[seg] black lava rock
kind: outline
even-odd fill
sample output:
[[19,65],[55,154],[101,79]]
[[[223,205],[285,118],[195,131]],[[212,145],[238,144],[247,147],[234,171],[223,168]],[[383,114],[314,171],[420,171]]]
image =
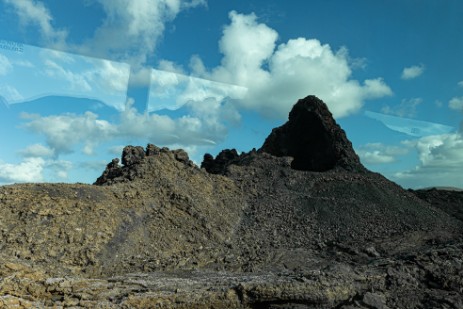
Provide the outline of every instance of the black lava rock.
[[289,115],[289,121],[280,127],[273,129],[271,133],[265,141],[259,152],[265,152],[279,157],[286,156],[290,156],[294,158],[292,162],[292,168],[300,170],[323,172],[332,169],[341,168],[348,171],[359,172],[363,172],[366,170],[361,163],[345,133],[334,119],[326,104],[321,100],[314,96],[308,96],[296,102]]

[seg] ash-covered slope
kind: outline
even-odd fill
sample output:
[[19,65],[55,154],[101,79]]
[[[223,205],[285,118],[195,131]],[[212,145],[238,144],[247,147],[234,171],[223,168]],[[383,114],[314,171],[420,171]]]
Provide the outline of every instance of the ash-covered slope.
[[215,158],[206,154],[202,170],[190,161],[186,152],[167,148],[128,146],[123,150],[121,164],[114,158],[94,185],[30,184],[0,187],[0,307],[17,304],[31,307],[62,306],[76,307],[250,308],[433,308],[443,300],[449,305],[441,308],[463,307],[462,222],[453,216],[453,212],[445,212],[375,173],[371,173],[362,166],[344,132],[335,122],[324,103],[312,96],[299,101],[291,112],[288,123],[274,130],[259,150],[242,154],[226,149]]

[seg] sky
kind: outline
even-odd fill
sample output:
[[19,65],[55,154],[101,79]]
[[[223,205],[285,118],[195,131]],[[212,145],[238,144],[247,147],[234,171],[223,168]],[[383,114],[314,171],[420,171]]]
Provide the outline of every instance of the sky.
[[113,157],[119,157],[124,146],[153,144],[187,150],[192,160],[199,165],[205,153],[216,154],[226,147],[246,151],[260,147],[272,129],[284,123],[292,106],[307,95],[316,95],[325,102],[351,141],[363,164],[372,171],[379,172],[405,188],[444,186],[463,188],[463,1],[399,0],[384,1],[352,0],[279,1],[275,0],[79,0],[72,1],[0,0],[0,185],[27,182],[93,183]]

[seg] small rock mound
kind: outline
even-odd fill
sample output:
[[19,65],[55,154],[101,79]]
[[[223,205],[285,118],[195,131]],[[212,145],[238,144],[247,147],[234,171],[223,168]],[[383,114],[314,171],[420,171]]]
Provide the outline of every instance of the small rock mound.
[[204,156],[203,161],[201,164],[201,168],[203,168],[208,172],[212,174],[227,175],[228,171],[228,167],[232,165],[248,165],[248,159],[257,153],[255,149],[251,150],[251,152],[239,154],[235,149],[223,149],[214,159],[211,154],[207,153]]
[[209,173],[216,174],[224,174],[227,166],[232,162],[237,160],[239,158],[239,154],[237,153],[236,149],[225,149],[218,154],[214,160],[213,156],[207,152],[204,156],[203,161],[201,164],[201,168],[205,168]]
[[120,162],[118,158],[113,159],[106,167],[106,168],[102,175],[96,180],[95,185],[108,185],[119,182],[124,182],[133,180],[136,178],[143,178],[144,174],[149,173],[149,169],[145,168],[143,163],[149,158],[160,156],[161,153],[166,153],[177,161],[181,162],[189,166],[195,166],[189,158],[188,154],[182,149],[171,150],[166,147],[160,148],[152,144],[148,144],[146,150],[140,146],[125,146],[122,152],[122,166],[118,164]]
[[345,133],[334,119],[326,104],[321,100],[314,96],[309,96],[296,102],[289,115],[289,121],[280,127],[273,129],[271,133],[265,141],[259,152],[265,152],[280,157],[285,156],[289,156],[294,158],[291,165],[292,169],[321,172],[339,168],[349,171],[356,172],[362,172],[366,171],[365,167],[361,164],[359,159]]

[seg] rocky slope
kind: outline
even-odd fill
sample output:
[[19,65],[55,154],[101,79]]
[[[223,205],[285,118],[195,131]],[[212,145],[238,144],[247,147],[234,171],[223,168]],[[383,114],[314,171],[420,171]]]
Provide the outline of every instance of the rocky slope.
[[[150,145],[146,147],[128,146],[123,151],[121,163],[115,158],[93,185],[72,184],[27,184],[0,187],[0,307],[23,307],[184,308],[463,308],[463,222],[460,215],[463,197],[407,191],[378,174],[369,172],[361,164],[344,132],[335,122],[324,103],[311,95],[295,105],[286,124],[272,132],[260,149],[241,154],[233,150],[224,150],[215,158],[206,154],[201,169],[193,164],[184,150],[171,150]],[[452,206],[443,205],[452,200]]]

